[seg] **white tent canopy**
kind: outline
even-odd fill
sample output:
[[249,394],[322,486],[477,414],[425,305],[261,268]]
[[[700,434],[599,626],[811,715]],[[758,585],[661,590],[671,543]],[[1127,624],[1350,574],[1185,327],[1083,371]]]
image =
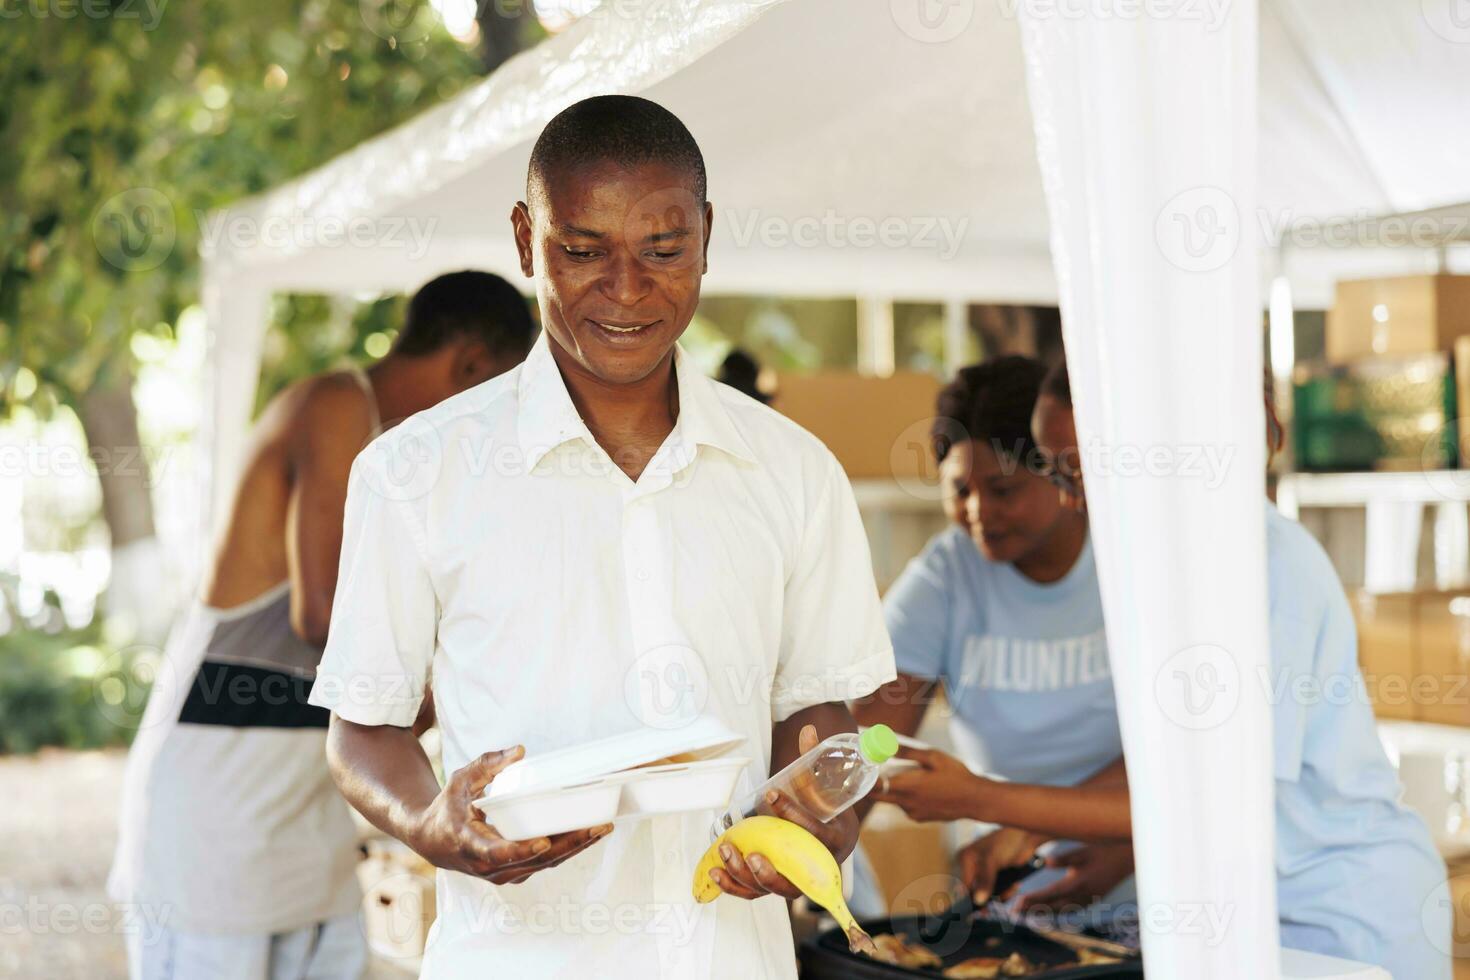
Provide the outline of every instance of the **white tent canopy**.
[[[644,93],[686,119],[706,155],[716,220],[706,292],[1055,303],[1056,297],[1016,13],[1113,8],[1113,0],[955,0],[938,23],[900,16],[907,0],[886,4],[827,0],[610,0],[587,17],[455,98],[285,186],[207,216],[204,229],[205,299],[214,340],[210,443],[217,515],[249,420],[268,296],[274,291],[353,293],[410,290],[443,271],[472,266],[513,273],[516,265],[507,214],[522,191],[530,143],[553,114],[582,97],[609,92]],[[1259,205],[1239,222],[1274,242],[1295,232],[1261,261],[1263,277],[1289,272],[1298,306],[1323,307],[1335,278],[1431,270],[1444,259],[1438,248],[1399,247],[1405,230],[1372,219],[1430,210],[1427,239],[1470,238],[1470,128],[1461,125],[1470,78],[1470,45],[1446,12],[1442,24],[1411,3],[1344,6],[1333,0],[1266,0],[1260,14]],[[1158,23],[1162,37],[1225,17],[1224,0],[1117,0],[1117,10],[1177,7],[1178,23]],[[1350,221],[1346,245],[1321,228],[1330,221]]]
[[[1045,211],[1032,134],[1014,0],[959,0],[942,32],[903,28],[891,4],[827,0],[689,0],[639,4],[610,1],[570,29],[513,61],[457,98],[270,193],[215,214],[207,262],[236,281],[277,289],[358,291],[413,288],[434,273],[469,263],[507,270],[515,268],[507,212],[521,192],[530,143],[550,116],[581,97],[612,91],[640,92],[686,119],[706,155],[718,218],[707,291],[849,296],[874,289],[917,298],[956,297],[980,301],[1055,302]],[[1415,3],[1343,6],[1330,0],[1268,0],[1261,15],[1259,227],[1415,212],[1470,203],[1470,131],[1461,125],[1470,74],[1463,48],[1437,33]],[[1345,257],[1335,248],[1325,270],[1310,265],[1296,292],[1316,305],[1339,267],[1379,267],[1384,256]],[[382,221],[361,243],[307,244],[362,218]],[[1179,0],[1180,18],[1212,22],[1218,2]],[[896,218],[907,226],[886,245],[862,225]],[[1401,254],[1389,265],[1422,266],[1425,256]],[[941,233],[940,220],[961,237],[957,250]],[[1080,0],[1053,0],[1058,10],[1085,6]]]
[[[1259,284],[1284,272],[1304,305],[1324,305],[1335,277],[1427,270],[1459,260],[1447,244],[1470,237],[1470,130],[1459,124],[1470,83],[1470,34],[1433,1],[1349,6],[1338,0],[890,0],[608,0],[596,12],[452,101],[263,197],[209,216],[204,297],[211,328],[211,461],[217,490],[230,484],[254,389],[271,291],[352,292],[412,289],[441,271],[469,266],[516,270],[507,212],[521,194],[530,142],[554,113],[583,97],[610,92],[643,93],[687,121],[706,155],[717,218],[705,291],[801,295],[861,295],[1000,302],[1062,302],[1082,437],[1111,447],[1260,446]],[[1236,689],[1241,707],[1206,731],[1182,730],[1157,679],[1224,663],[1248,677],[1266,657],[1259,452],[1242,451],[1228,482],[1207,492],[1180,479],[1088,478],[1109,642],[1132,657],[1117,688],[1140,827],[1140,890],[1144,903],[1207,899],[1237,912],[1232,936],[1213,947],[1185,935],[1146,935],[1147,962],[1163,976],[1271,975],[1269,712],[1253,691]],[[1193,234],[1206,252],[1221,233],[1239,238],[1219,263],[1194,266]],[[1385,218],[1422,211],[1421,222],[1401,228]],[[1319,234],[1332,221],[1346,237]]]

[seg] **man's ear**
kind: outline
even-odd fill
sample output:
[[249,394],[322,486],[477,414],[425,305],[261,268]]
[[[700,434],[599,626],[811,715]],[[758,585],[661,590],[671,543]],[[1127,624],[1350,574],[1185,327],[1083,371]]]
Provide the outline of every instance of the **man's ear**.
[[708,252],[712,234],[714,213],[711,202],[706,201],[704,209],[704,223],[703,264],[702,273],[708,273]]
[[510,217],[523,276],[531,279],[534,275],[534,268],[532,248],[532,225],[527,203],[519,200],[512,210]]
[[466,338],[456,345],[451,363],[451,377],[456,388],[462,390],[479,383],[498,373],[494,369],[494,358],[486,345],[480,341]]

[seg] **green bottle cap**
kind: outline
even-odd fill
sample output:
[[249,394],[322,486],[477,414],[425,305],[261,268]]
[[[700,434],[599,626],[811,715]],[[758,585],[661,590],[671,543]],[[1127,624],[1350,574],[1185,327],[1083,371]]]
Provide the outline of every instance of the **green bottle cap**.
[[885,724],[876,724],[863,731],[860,737],[860,751],[873,764],[882,764],[897,753],[899,745],[896,734]]

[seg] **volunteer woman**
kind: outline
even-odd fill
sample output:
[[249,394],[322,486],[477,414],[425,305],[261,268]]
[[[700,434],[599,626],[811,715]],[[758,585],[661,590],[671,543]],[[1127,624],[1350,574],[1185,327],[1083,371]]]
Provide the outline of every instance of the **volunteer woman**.
[[[1045,370],[1039,362],[1025,357],[1003,357],[961,370],[939,396],[932,443],[953,526],[935,536],[889,590],[884,606],[899,677],[853,707],[860,724],[886,723],[901,734],[914,734],[941,683],[952,711],[951,730],[964,764],[954,766],[1018,782],[1070,787],[1095,777],[1120,779],[1121,744],[1100,601],[1085,512],[1064,506],[1038,463],[1029,421]],[[928,806],[944,806],[942,780],[923,783],[930,796],[891,797],[918,819],[984,818],[972,813],[941,814]],[[1113,885],[1131,876],[1131,852],[1126,847],[1088,852],[1108,867],[1102,873]]]
[[[1378,740],[1370,705],[1365,700],[1277,698],[1274,709],[1277,878],[1282,945],[1385,967],[1396,980],[1449,980],[1450,894],[1444,890],[1445,868],[1422,821],[1399,803],[1401,785]],[[1359,674],[1355,625],[1335,571],[1317,541],[1267,503],[1267,565],[1272,677],[1313,678],[1315,691],[1365,690]],[[1014,835],[1030,830],[1081,838],[1100,830],[1112,836],[1127,830],[1128,799],[1123,786],[1080,790],[984,785],[939,753],[929,753],[922,773],[895,776],[889,791],[895,802],[926,797],[925,783],[946,782],[946,795],[977,801],[992,797],[1009,798],[956,809],[986,813],[1001,805],[1014,828],[981,847],[1024,851],[1037,837],[1017,846]],[[1055,464],[1064,499],[1081,511],[1085,502],[1068,379],[1063,365],[1048,376],[1035,415],[1035,433],[1042,450]],[[1282,434],[1267,392],[1270,450],[1279,450]],[[987,869],[1011,862],[984,857]]]

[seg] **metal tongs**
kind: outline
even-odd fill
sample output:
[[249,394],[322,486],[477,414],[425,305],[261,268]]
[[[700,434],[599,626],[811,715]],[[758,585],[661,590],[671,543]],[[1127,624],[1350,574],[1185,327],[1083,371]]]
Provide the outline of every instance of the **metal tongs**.
[[[1045,867],[1047,859],[1035,853],[1027,862],[1002,869],[997,873],[989,898],[984,904],[984,911],[990,913],[1003,908],[1005,902],[1000,897],[1021,881]],[[924,942],[936,942],[952,923],[970,919],[979,911],[972,892],[961,883],[948,909],[931,925],[925,927],[920,934]]]

